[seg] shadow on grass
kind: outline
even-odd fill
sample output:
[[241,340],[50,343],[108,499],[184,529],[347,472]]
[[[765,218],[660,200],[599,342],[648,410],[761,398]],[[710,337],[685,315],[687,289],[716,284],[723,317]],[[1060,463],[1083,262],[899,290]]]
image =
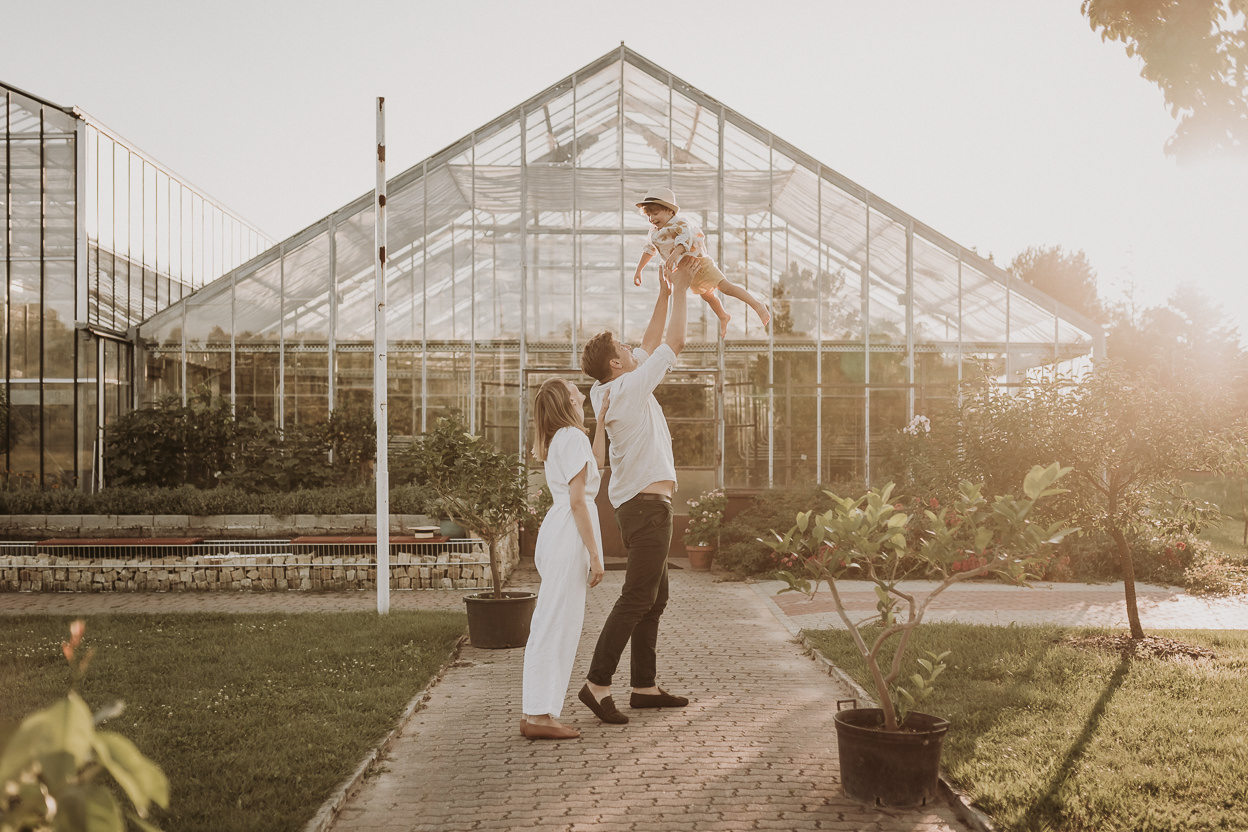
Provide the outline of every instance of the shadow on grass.
[[1122,686],[1131,669],[1132,658],[1124,656],[1108,681],[1105,688],[1089,713],[1082,730],[1061,761],[1054,767],[1052,775],[1042,794],[1023,816],[1022,829],[1032,829],[1049,828],[1044,824],[1046,813],[1056,814],[1061,810],[1056,796],[1074,774],[1075,766],[1083,756],[1096,733],[1112,698]]

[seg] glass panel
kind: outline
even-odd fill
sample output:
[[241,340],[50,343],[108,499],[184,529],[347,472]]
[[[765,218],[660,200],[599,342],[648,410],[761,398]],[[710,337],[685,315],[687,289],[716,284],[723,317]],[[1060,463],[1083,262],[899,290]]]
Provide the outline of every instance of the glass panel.
[[235,286],[234,317],[234,335],[238,344],[251,343],[276,343],[280,337],[281,300],[282,278],[280,261],[275,261],[259,267],[256,271],[237,281]]
[[371,341],[375,330],[374,299],[375,292],[374,259],[374,211],[370,208],[339,222],[335,227],[336,271],[338,302],[337,338],[346,341]]
[[[905,344],[906,309],[907,301],[906,260],[906,236],[904,226],[872,210],[870,217],[870,260],[869,291],[870,313],[869,331],[872,344],[890,343]],[[872,382],[876,381],[873,371]]]
[[70,382],[45,383],[42,411],[43,425],[43,488],[74,488],[78,484],[74,461],[74,384]]
[[477,410],[476,431],[506,453],[518,453],[518,439],[519,403],[521,391],[518,353],[486,353],[478,352],[476,360]]
[[[215,350],[211,351],[187,351],[186,373],[187,395],[207,390],[213,397],[227,399],[230,395],[230,356],[227,350]],[[171,386],[180,382],[173,381]]]
[[[97,401],[98,389],[95,381],[97,370],[97,340],[84,341],[78,352],[78,358],[76,394],[77,398],[76,411],[78,443],[75,462],[80,473],[79,487],[90,487],[95,481],[94,453],[97,436]],[[105,355],[109,355],[108,346],[112,347],[112,355],[116,355],[119,345],[115,342],[105,341]]]
[[428,404],[427,423],[431,427],[439,416],[455,415],[467,423],[469,410],[468,396],[469,387],[464,381],[470,377],[470,355],[466,352],[435,351],[431,350],[426,355],[426,393]]
[[914,298],[913,314],[915,342],[946,342],[957,341],[959,336],[959,284],[958,261],[955,256],[935,246],[916,234],[913,238]]
[[971,343],[1004,343],[1006,339],[1006,313],[1007,303],[1005,286],[964,261],[962,268],[962,316],[964,341]]
[[36,258],[40,256],[41,199],[40,142],[36,140],[10,139],[9,182],[11,191],[10,212],[10,255],[14,258]]
[[[326,342],[329,335],[329,315],[328,294],[330,283],[329,235],[319,235],[308,243],[286,254],[284,266],[283,327],[287,344],[300,343],[306,340]],[[245,283],[252,278],[241,278]]]
[[10,303],[9,310],[10,379],[39,379],[39,349],[43,315],[40,291],[39,262],[15,260],[10,264]]
[[823,473],[820,481],[831,484],[846,483],[861,484],[864,480],[863,461],[865,457],[864,433],[866,393],[864,381],[864,357],[862,351],[825,353],[823,357],[823,368],[821,417]]
[[768,458],[768,376],[766,358],[743,353],[730,353],[725,356],[724,397],[724,446],[722,450],[726,486],[732,488],[767,488]]
[[791,486],[801,483],[815,484],[818,480],[816,453],[818,428],[816,409],[818,394],[816,374],[817,353],[777,353],[772,364],[775,382],[773,483],[777,486]]
[[245,350],[240,350],[236,358],[236,372],[235,391],[237,407],[250,407],[261,420],[278,422],[277,398],[279,387],[280,353],[275,349],[260,351],[252,347]]
[[1022,343],[1053,342],[1056,331],[1056,313],[1042,307],[1022,293],[1014,291],[1010,297],[1010,341],[1015,344]]
[[671,433],[675,465],[679,469],[699,468],[710,469],[715,468],[717,453],[715,376],[710,373],[692,373],[673,368],[655,391],[655,398],[663,409]]
[[579,79],[576,91],[576,123],[574,151],[576,160],[581,168],[615,168],[618,177],[620,137],[619,111],[620,65],[614,62],[588,78]]
[[74,257],[76,248],[76,219],[75,160],[74,141],[70,139],[44,141],[44,153],[46,192],[44,246],[44,253],[51,257]]
[[326,421],[329,412],[328,401],[329,386],[328,365],[328,353],[324,351],[310,351],[302,349],[291,349],[289,343],[285,360],[285,383],[284,416],[286,426],[297,424],[311,425]]
[[[232,318],[231,286],[229,280],[205,289],[187,301],[186,310],[186,337],[189,348],[194,349],[209,344],[228,349],[231,342],[231,329],[234,325]],[[244,331],[239,335],[248,335]]]
[[65,261],[49,261],[44,264],[45,290],[43,316],[43,373],[46,379],[70,380],[75,377],[74,352],[75,348],[74,300],[73,263]]

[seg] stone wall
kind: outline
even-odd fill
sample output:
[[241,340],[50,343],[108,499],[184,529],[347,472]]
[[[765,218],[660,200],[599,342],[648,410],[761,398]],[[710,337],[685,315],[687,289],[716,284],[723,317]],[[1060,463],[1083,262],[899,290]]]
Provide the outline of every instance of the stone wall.
[[[83,547],[83,556],[71,554],[72,547],[58,546],[54,552],[40,551],[38,544],[0,544],[0,592],[263,591],[376,590],[376,545],[363,543],[283,545],[281,554],[247,554],[248,546],[239,543],[214,547],[209,555],[204,548],[185,546],[186,556],[147,557],[141,545],[108,546],[108,555],[124,549],[124,556],[91,557],[92,547]],[[492,586],[486,542],[473,539],[446,542],[408,544],[392,547],[389,556],[391,588],[395,590],[418,589],[483,589]],[[515,532],[499,543],[504,581],[520,560],[518,536]],[[162,546],[159,553],[167,555],[172,547]],[[165,534],[180,530],[165,526]]]

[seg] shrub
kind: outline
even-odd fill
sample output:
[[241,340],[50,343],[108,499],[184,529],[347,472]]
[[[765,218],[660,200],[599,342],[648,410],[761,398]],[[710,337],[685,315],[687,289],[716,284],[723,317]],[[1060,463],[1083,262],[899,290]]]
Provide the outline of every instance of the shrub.
[[[370,514],[376,511],[375,486],[358,485],[296,490],[278,493],[256,494],[230,487],[203,490],[188,486],[164,488],[110,487],[95,494],[70,491],[0,490],[0,514],[84,514],[119,515],[168,514],[197,516],[231,514]],[[436,499],[428,489],[417,485],[406,485],[391,488],[390,509],[393,514],[436,514]]]
[[721,527],[719,548],[716,557],[718,565],[741,576],[766,574],[778,568],[773,551],[761,541],[771,538],[771,530],[788,529],[797,513],[810,510],[822,511],[830,507],[830,500],[822,486],[808,485],[789,488],[776,488],[765,491],[754,498],[749,505]]

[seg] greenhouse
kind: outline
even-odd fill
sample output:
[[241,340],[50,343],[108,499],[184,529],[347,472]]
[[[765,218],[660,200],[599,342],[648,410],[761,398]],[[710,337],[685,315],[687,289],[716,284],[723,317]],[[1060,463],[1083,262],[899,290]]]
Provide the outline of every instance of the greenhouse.
[[132,375],[135,366],[130,328],[269,247],[273,241],[90,116],[74,107],[62,107],[0,82],[0,286],[4,290],[0,345],[0,439],[4,454],[4,481],[9,485],[43,487],[91,487],[99,483],[100,433],[108,420],[134,407]]
[[[590,385],[578,368],[584,341],[607,328],[637,343],[653,309],[658,269],[652,263],[640,288],[631,280],[648,228],[633,204],[653,187],[668,187],[707,233],[709,248],[729,280],[768,300],[775,317],[767,329],[740,301],[724,300],[732,319],[724,339],[708,306],[692,298],[687,348],[657,394],[671,425],[683,493],[717,486],[746,489],[813,481],[870,480],[872,445],[953,394],[957,381],[980,375],[1007,386],[1036,371],[1103,355],[1105,337],[1097,325],[991,264],[623,45],[411,168],[388,177],[387,338],[389,436],[399,444],[451,413],[510,452],[531,445],[527,412],[534,390],[552,374]],[[322,422],[334,408],[372,405],[374,330],[374,194],[370,192],[239,265],[217,260],[224,274],[188,296],[159,295],[124,321],[110,318],[106,335],[134,345],[133,405],[204,389],[286,426]],[[161,275],[186,256],[160,240],[185,224],[174,223],[157,237],[149,256],[146,233],[130,229],[128,250]],[[74,307],[75,321],[101,325]]]

